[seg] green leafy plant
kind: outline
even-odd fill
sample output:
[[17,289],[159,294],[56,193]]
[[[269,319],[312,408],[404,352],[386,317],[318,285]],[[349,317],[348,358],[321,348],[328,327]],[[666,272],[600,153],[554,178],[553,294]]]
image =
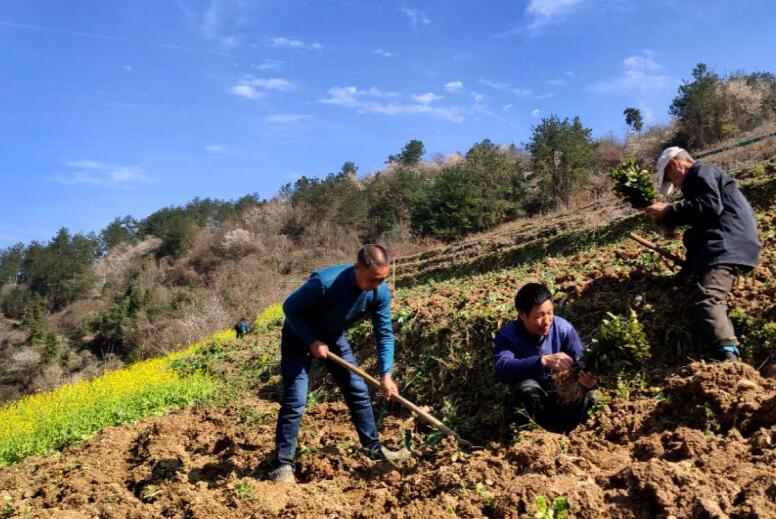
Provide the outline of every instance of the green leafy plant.
[[550,504],[545,496],[540,495],[535,498],[536,504],[536,512],[533,516],[537,519],[567,519],[569,516],[570,504],[567,498],[563,496],[557,496],[550,506]]
[[243,479],[237,483],[234,488],[237,495],[247,499],[257,499],[249,483],[246,479]]
[[621,199],[637,209],[642,209],[647,207],[653,203],[657,197],[657,192],[653,184],[650,172],[645,169],[640,167],[634,159],[630,158],[622,163],[610,172],[610,176],[613,182],[613,188],[615,192]]
[[594,340],[573,368],[560,373],[555,378],[556,390],[561,401],[565,403],[579,402],[584,396],[585,391],[578,381],[579,370],[589,371],[604,379],[618,380],[622,374],[631,374],[641,369],[644,363],[649,357],[649,344],[643,326],[638,320],[636,313],[631,309],[628,317],[607,312],[608,317],[602,321],[598,338]]

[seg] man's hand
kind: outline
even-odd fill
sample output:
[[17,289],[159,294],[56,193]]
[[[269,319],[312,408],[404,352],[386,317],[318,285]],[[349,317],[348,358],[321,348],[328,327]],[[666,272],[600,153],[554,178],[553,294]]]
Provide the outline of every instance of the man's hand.
[[669,204],[662,202],[656,202],[645,209],[645,213],[648,218],[654,221],[658,221],[665,217]]
[[578,379],[580,384],[587,389],[592,389],[597,384],[598,380],[597,376],[590,372],[584,371],[580,371]]
[[559,353],[541,356],[541,363],[543,367],[551,370],[557,372],[563,371],[570,368],[574,361],[570,356],[563,352],[557,352]]
[[390,400],[394,396],[398,396],[399,392],[397,387],[390,373],[382,374],[380,389],[383,396],[386,400]]
[[328,346],[324,343],[320,341],[317,341],[309,345],[310,352],[315,358],[322,359],[326,358],[329,351]]

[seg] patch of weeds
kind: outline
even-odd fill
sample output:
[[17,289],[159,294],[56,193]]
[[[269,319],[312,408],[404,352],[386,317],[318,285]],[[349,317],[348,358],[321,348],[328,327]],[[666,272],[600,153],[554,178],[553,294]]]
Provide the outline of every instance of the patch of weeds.
[[700,404],[696,407],[702,412],[703,425],[704,427],[703,431],[706,436],[713,436],[719,433],[720,429],[720,425],[714,412],[708,404]]
[[146,503],[150,503],[154,501],[155,497],[160,493],[160,488],[156,485],[150,484],[145,486],[142,490],[140,497],[142,501]]
[[246,479],[242,479],[234,486],[235,493],[239,496],[243,498],[252,500],[256,500],[256,496],[252,488],[249,483]]
[[238,408],[238,415],[246,422],[253,425],[264,425],[274,420],[274,413],[256,409],[250,406],[245,405]]
[[594,403],[587,411],[587,417],[592,418],[601,412],[611,402],[612,398],[596,390]]
[[570,504],[566,497],[562,496],[557,496],[551,505],[545,496],[540,495],[535,497],[536,505],[536,512],[533,516],[537,519],[567,519],[569,516],[570,508]]
[[12,503],[12,496],[5,494],[3,497],[4,503],[0,509],[0,519],[6,519],[10,517],[15,514],[16,510]]

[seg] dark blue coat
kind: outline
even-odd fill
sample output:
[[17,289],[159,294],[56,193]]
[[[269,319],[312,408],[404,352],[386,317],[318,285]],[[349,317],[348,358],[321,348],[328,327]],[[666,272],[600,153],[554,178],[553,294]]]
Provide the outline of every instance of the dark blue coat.
[[552,325],[547,335],[542,337],[529,334],[519,319],[506,323],[495,336],[493,345],[494,365],[498,378],[503,382],[511,384],[521,382],[527,379],[534,379],[545,387],[550,381],[550,371],[541,366],[541,356],[561,352],[565,353],[575,360],[581,356],[585,349],[577,332],[569,322],[558,316],[554,316]]
[[755,217],[751,206],[738,188],[736,182],[724,171],[715,165],[697,162],[688,170],[682,186],[683,200],[670,204],[662,222],[671,227],[690,225],[689,229],[684,233],[684,243],[687,250],[688,265],[695,274],[701,274],[713,266],[722,265],[734,265],[748,267],[757,266],[761,245],[759,241]]

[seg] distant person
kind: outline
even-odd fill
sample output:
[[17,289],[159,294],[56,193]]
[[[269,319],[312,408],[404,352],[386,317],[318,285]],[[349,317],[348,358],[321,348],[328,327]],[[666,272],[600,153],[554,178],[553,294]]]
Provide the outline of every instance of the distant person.
[[[581,403],[565,406],[559,400],[553,386],[553,375],[568,370],[583,353],[584,347],[575,329],[568,321],[555,315],[551,293],[545,285],[537,283],[528,283],[519,289],[515,297],[517,319],[507,322],[498,332],[493,342],[494,366],[498,379],[509,385],[509,393],[505,401],[504,417],[508,437],[510,425],[521,422],[527,423],[529,419],[545,429],[553,432],[564,433],[570,432],[586,418],[587,411],[595,401],[590,391],[597,383],[596,375],[580,370],[579,382],[587,391]],[[520,407],[528,416],[519,416],[517,411]]]
[[245,335],[251,331],[251,327],[249,322],[246,318],[242,318],[234,327],[236,334],[237,339],[242,339]]
[[350,415],[362,445],[371,457],[393,462],[406,460],[408,456],[407,450],[394,452],[381,445],[366,383],[363,379],[326,358],[330,350],[355,366],[356,361],[344,332],[366,316],[371,317],[376,338],[383,396],[388,399],[398,394],[398,389],[391,376],[394,348],[394,337],[391,319],[391,294],[384,281],[389,273],[389,259],[386,250],[379,245],[369,244],[359,250],[356,263],[336,265],[313,272],[309,279],[287,298],[283,305],[285,316],[281,337],[281,369],[283,392],[276,430],[276,468],[272,473],[272,479],[279,483],[293,483],[298,431],[307,400],[309,371],[313,357],[321,360],[340,388],[350,410]]
[[693,277],[693,312],[712,358],[721,361],[734,361],[740,358],[739,342],[727,313],[727,297],[738,274],[749,271],[757,265],[761,247],[754,213],[752,208],[731,177],[716,165],[694,161],[688,152],[678,147],[672,147],[663,151],[657,162],[657,178],[661,195],[668,196],[675,187],[682,190],[683,200],[672,203],[657,202],[645,209],[647,217],[669,227],[689,225],[683,238],[687,253],[687,267]]

